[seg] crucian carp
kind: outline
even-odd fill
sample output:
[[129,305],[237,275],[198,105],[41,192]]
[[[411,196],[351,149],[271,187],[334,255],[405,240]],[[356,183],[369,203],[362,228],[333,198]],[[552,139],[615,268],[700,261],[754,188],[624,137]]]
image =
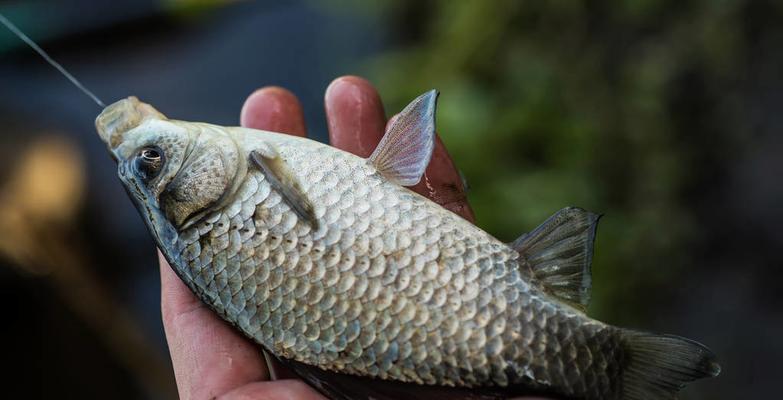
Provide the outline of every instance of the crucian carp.
[[309,139],[271,132],[173,120],[132,96],[107,106],[0,13],[0,21],[104,109],[95,122],[99,135],[118,165],[119,177],[166,259],[183,282],[212,310],[332,399],[461,399],[488,400],[528,394],[548,394],[571,399],[600,400],[672,400],[688,382],[720,374],[714,355],[701,344],[678,336],[654,334],[611,326],[586,316],[591,290],[591,262],[598,215],[571,206],[557,212],[538,227],[507,244],[406,187],[418,184],[433,154],[437,91],[426,92],[408,105],[390,125],[374,152],[366,159]]
[[720,373],[712,352],[696,342],[676,336],[653,334],[610,326],[585,315],[591,292],[590,267],[598,215],[576,208],[563,208],[536,228],[508,244],[406,188],[419,182],[433,151],[437,92],[433,90],[415,99],[396,118],[371,156],[365,159],[309,139],[265,131],[172,120],[132,96],[106,107],[95,122],[99,133],[118,165],[119,177],[169,263],[190,289],[219,315],[303,377],[310,384],[334,399],[434,398],[434,393],[467,393],[476,400],[534,393],[577,399],[671,399],[688,382]]

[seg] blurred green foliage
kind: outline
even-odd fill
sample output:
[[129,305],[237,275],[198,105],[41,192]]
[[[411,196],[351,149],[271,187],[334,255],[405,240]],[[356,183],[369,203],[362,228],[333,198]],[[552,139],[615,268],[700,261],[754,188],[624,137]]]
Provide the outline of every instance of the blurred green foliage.
[[[478,217],[478,224],[507,242],[536,226],[561,207],[573,205],[606,214],[599,229],[594,266],[593,315],[609,321],[636,324],[645,319],[645,302],[655,301],[655,287],[677,284],[677,278],[692,266],[686,251],[697,233],[683,200],[698,160],[688,153],[688,140],[688,112],[682,80],[695,74],[709,91],[711,80],[728,79],[742,56],[737,42],[741,1],[513,1],[456,1],[400,2],[388,0],[378,12],[387,18],[395,18],[404,42],[397,50],[371,61],[370,77],[387,101],[387,111],[401,109],[408,100],[433,86],[441,91],[437,129],[470,184],[469,197]],[[363,4],[348,2],[354,8]]]

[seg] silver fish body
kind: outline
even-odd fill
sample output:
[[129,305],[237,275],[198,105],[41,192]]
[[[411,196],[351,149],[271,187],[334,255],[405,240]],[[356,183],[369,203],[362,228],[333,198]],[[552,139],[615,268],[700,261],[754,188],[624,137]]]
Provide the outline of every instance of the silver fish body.
[[[564,368],[592,358],[617,358],[617,354],[602,352],[613,345],[612,329],[548,298],[530,283],[531,274],[513,249],[445,209],[411,191],[384,180],[366,160],[307,139],[239,130],[229,131],[243,148],[250,149],[272,143],[289,164],[297,166],[295,173],[322,224],[314,229],[287,205],[260,171],[249,171],[232,201],[181,233],[169,257],[180,261],[179,274],[222,315],[277,356],[341,372],[425,384],[462,386],[509,385],[510,378],[561,385],[579,391],[608,391],[609,387],[586,387],[586,378],[600,383],[615,363],[597,359],[596,365],[584,364],[580,376],[569,376]],[[575,337],[570,346],[560,347],[558,335]]]
[[[639,333],[616,328],[589,318],[582,310],[589,296],[589,264],[597,216],[578,209],[564,209],[536,230],[508,245],[436,204],[398,184],[411,178],[410,160],[388,167],[401,157],[415,158],[426,138],[413,143],[402,155],[384,156],[383,149],[399,153],[399,145],[381,143],[378,158],[368,160],[308,139],[261,131],[169,120],[138,100],[129,99],[111,106],[98,118],[98,129],[120,164],[120,176],[173,268],[191,290],[223,317],[278,358],[345,375],[406,383],[476,389],[489,388],[521,389],[587,399],[668,399],[684,382],[718,373],[712,356],[704,347],[680,338]],[[417,121],[428,117],[421,100],[396,135],[416,135]],[[670,364],[666,351],[682,355]]]

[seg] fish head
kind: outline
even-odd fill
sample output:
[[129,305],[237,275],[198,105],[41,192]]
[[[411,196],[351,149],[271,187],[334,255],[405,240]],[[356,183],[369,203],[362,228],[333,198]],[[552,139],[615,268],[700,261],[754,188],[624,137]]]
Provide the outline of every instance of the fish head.
[[96,120],[97,131],[118,165],[118,175],[138,210],[162,247],[176,240],[177,233],[204,213],[221,198],[231,185],[238,168],[238,148],[225,129],[209,125],[170,120],[151,106],[132,96],[106,107]]

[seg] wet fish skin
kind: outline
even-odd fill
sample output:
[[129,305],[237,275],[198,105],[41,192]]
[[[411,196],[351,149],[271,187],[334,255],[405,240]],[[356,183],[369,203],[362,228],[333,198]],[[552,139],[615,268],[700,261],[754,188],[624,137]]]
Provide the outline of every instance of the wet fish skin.
[[[305,180],[304,189],[316,206],[316,217],[325,222],[316,232],[293,212],[258,171],[250,171],[235,196],[236,200],[181,233],[173,254],[185,266],[179,273],[207,298],[218,313],[235,322],[240,329],[280,357],[343,372],[418,383],[461,386],[508,385],[508,373],[570,387],[585,378],[566,375],[565,367],[580,363],[578,351],[559,351],[550,330],[570,336],[579,335],[584,343],[596,342],[591,348],[598,350],[612,337],[611,328],[596,324],[585,325],[585,318],[570,309],[553,304],[522,278],[516,252],[462,219],[414,193],[385,181],[359,158],[303,139],[252,134],[240,140],[250,146],[256,140],[272,143]],[[505,361],[529,351],[528,364],[516,368]],[[471,366],[472,374],[460,374],[464,362]],[[375,220],[384,220],[385,224],[370,224]],[[581,354],[585,359],[595,355]]]
[[[589,266],[589,256],[573,249],[591,249],[596,216],[577,209],[565,209],[550,222],[510,246],[421,196],[397,184],[367,160],[311,140],[268,132],[168,120],[149,106],[132,99],[111,106],[98,118],[98,130],[119,162],[120,176],[169,262],[183,281],[221,316],[279,358],[344,374],[420,384],[474,388],[521,388],[586,399],[664,398],[672,389],[649,385],[647,398],[628,390],[645,385],[633,380],[651,371],[627,373],[636,335],[591,319],[579,309],[585,293],[556,286],[573,284],[561,276],[569,257]],[[136,174],[139,148],[158,148],[167,160],[155,180],[146,183]],[[693,370],[693,378],[717,373],[709,353],[681,362]],[[277,172],[255,167],[253,154],[261,154],[289,168]],[[536,249],[537,240],[548,245],[553,235],[563,238],[561,253]],[[312,208],[312,220],[295,205],[300,201]],[[589,292],[589,277],[576,274],[582,286]],[[670,342],[652,341],[649,346],[670,346]],[[550,273],[541,265],[552,260],[560,262],[549,266]],[[693,379],[677,376],[677,384]]]

